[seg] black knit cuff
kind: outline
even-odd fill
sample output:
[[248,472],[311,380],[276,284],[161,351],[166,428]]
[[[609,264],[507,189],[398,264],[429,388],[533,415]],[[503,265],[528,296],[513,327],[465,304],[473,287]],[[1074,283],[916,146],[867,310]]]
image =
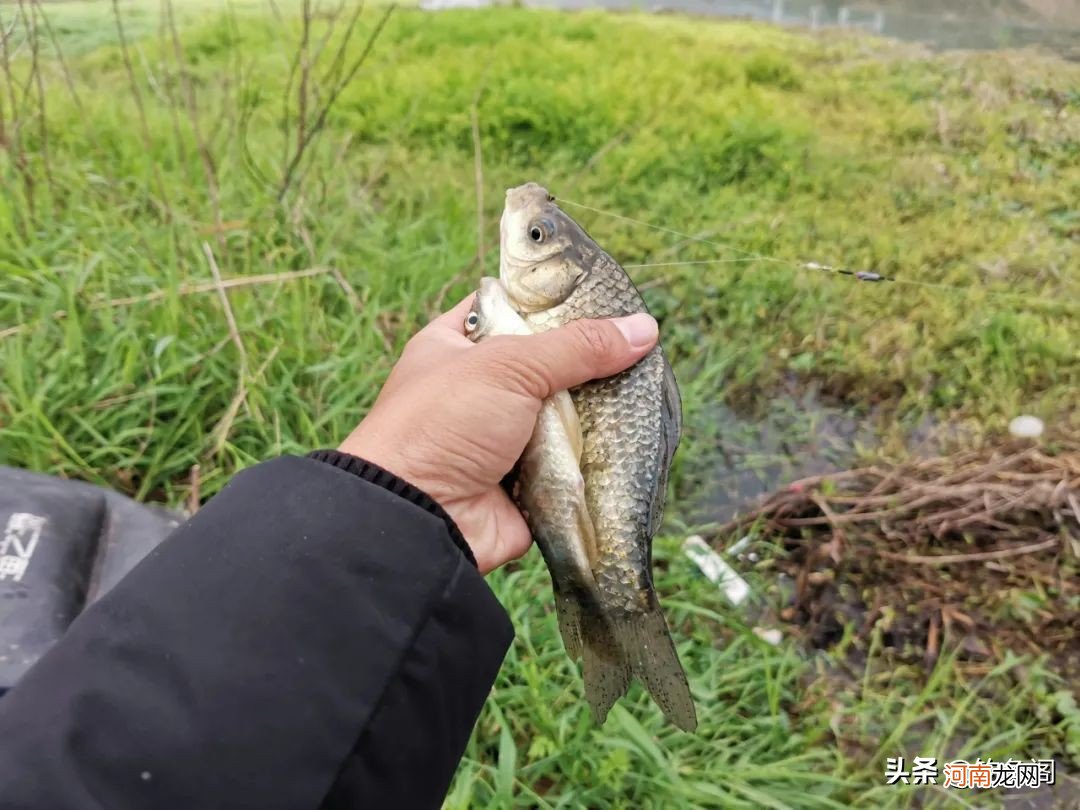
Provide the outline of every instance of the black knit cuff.
[[474,555],[452,518],[435,500],[418,488],[401,478],[373,463],[352,455],[335,450],[325,449],[309,453],[308,457],[326,463],[355,475],[369,482],[388,490],[441,519],[445,524],[452,541],[473,565],[477,565]]

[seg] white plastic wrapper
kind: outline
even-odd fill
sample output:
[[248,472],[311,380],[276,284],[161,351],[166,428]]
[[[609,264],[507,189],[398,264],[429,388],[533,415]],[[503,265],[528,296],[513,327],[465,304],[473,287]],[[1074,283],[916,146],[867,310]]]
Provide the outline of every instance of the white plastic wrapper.
[[698,535],[692,535],[685,540],[683,546],[684,553],[694,562],[708,579],[720,587],[729,601],[736,606],[744,602],[751,592],[748,583],[718,554]]

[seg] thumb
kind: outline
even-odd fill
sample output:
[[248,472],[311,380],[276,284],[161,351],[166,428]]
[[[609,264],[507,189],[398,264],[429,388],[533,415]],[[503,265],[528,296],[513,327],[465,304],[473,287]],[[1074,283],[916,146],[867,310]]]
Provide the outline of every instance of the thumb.
[[654,318],[645,312],[628,316],[609,319],[582,319],[544,333],[521,338],[520,354],[541,389],[539,394],[543,399],[558,391],[568,389],[594,379],[609,377],[632,366],[655,346],[658,338],[658,325]]

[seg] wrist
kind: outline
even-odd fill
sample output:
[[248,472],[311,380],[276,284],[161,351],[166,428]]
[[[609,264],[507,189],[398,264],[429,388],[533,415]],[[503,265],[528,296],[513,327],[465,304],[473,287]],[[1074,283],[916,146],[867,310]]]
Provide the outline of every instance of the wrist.
[[362,423],[338,446],[338,452],[347,454],[375,465],[427,492],[428,488],[407,462],[406,456],[401,450],[398,442],[391,441]]

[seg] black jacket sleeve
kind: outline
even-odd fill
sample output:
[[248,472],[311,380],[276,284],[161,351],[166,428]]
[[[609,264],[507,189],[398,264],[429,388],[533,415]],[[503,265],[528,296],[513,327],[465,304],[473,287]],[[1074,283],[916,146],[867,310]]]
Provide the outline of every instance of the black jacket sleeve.
[[0,807],[44,809],[209,808],[402,808],[439,806],[513,634],[508,617],[483,581],[453,523],[430,499],[397,478],[354,458],[331,452],[264,462],[238,475],[193,518],[179,528],[110,592],[80,615],[66,634],[0,702]]

